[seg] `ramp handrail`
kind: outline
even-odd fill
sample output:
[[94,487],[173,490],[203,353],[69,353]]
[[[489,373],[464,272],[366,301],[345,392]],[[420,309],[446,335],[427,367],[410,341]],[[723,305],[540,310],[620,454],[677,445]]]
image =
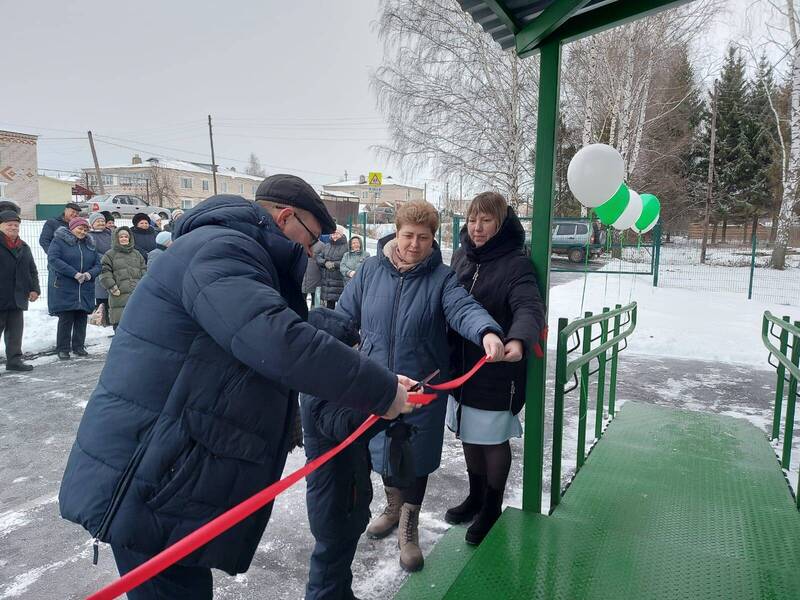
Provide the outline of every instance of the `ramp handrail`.
[[[595,422],[595,438],[599,439],[603,432],[602,425],[605,406],[606,374],[609,359],[608,352],[611,351],[610,361],[611,365],[608,400],[608,411],[610,418],[614,418],[615,410],[618,355],[627,347],[627,338],[634,332],[637,322],[637,303],[633,302],[625,306],[617,304],[614,310],[605,307],[602,313],[595,315],[586,311],[584,318],[570,322],[565,318],[559,318],[558,325],[551,475],[551,513],[559,503],[564,492],[561,487],[561,460],[563,439],[564,399],[566,394],[580,387],[577,454],[576,459],[576,475],[585,461],[586,420],[589,391],[589,377],[598,373]],[[594,359],[598,359],[598,368],[590,372],[589,365]],[[592,329],[597,324],[600,328],[600,334],[592,338]],[[580,354],[569,361],[568,356],[580,348]],[[577,343],[570,347],[569,342],[573,335],[577,336]],[[567,381],[572,378],[576,384],[566,390]],[[599,344],[592,349],[592,343],[599,340]],[[580,384],[577,374],[580,368]]]
[[[788,470],[790,467],[797,392],[800,378],[800,321],[796,321],[792,325],[790,316],[784,316],[780,319],[771,314],[770,311],[765,311],[762,322],[762,342],[769,352],[768,363],[776,368],[777,376],[772,428],[770,440],[780,439],[781,418],[784,396],[785,383],[789,383],[786,397],[786,404],[781,461],[782,468]],[[796,494],[798,506],[800,510],[800,493]],[[772,362],[772,356],[777,360],[777,364]],[[800,478],[797,486],[800,491]],[[777,346],[773,341],[777,340]]]

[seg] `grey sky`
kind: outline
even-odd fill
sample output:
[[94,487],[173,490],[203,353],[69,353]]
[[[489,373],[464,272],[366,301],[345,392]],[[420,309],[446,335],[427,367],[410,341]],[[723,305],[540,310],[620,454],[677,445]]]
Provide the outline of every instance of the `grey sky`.
[[[251,150],[257,154],[268,172],[291,171],[318,185],[336,180],[347,170],[351,177],[374,169],[400,176],[400,172],[378,161],[369,147],[387,136],[368,84],[369,72],[381,62],[381,48],[372,27],[378,8],[377,0],[329,0],[193,2],[185,0],[120,2],[44,0],[31,2],[0,0],[2,14],[14,16],[6,23],[0,43],[6,57],[12,56],[0,78],[0,128],[40,134],[39,168],[71,170],[92,164],[85,133],[89,128],[97,135],[100,164],[127,163],[136,149],[144,157],[155,155],[210,162],[205,115],[211,113],[215,121],[215,143],[219,165],[243,168]],[[710,64],[742,27],[743,11],[753,0],[730,0],[731,10],[706,37]]]

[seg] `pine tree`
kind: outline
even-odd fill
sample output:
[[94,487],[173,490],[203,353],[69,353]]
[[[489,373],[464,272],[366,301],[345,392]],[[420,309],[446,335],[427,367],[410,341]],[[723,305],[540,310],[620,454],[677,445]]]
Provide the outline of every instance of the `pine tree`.
[[780,152],[777,127],[772,107],[775,103],[776,91],[772,68],[764,54],[758,63],[756,72],[750,86],[744,129],[744,133],[749,149],[749,162],[747,166],[748,187],[745,195],[738,200],[736,209],[745,221],[743,240],[746,240],[747,222],[752,221],[752,232],[755,233],[759,217],[772,211],[776,200],[776,187],[775,182],[776,166],[779,178],[780,166]]
[[264,177],[266,174],[265,170],[262,167],[258,158],[255,154],[251,152],[248,163],[248,165],[245,170],[246,174],[260,177]]
[[755,167],[750,152],[751,148],[747,135],[747,115],[749,87],[745,72],[745,62],[736,49],[730,45],[720,77],[718,92],[716,145],[715,152],[715,196],[714,209],[716,217],[722,220],[722,241],[726,242],[726,229],[728,220],[736,210],[737,205],[744,201],[750,185],[750,177]]

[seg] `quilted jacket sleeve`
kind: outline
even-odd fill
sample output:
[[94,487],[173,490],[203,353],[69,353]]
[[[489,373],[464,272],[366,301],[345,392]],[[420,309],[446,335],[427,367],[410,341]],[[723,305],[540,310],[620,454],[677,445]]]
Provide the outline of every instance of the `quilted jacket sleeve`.
[[226,235],[211,240],[193,258],[184,276],[181,300],[186,310],[219,345],[239,360],[265,377],[296,391],[307,393],[363,412],[385,414],[394,399],[397,383],[396,378],[391,372],[304,321],[290,308],[275,288],[269,267],[270,256],[254,241],[235,235]]
[[477,345],[482,347],[482,338],[486,333],[491,332],[495,333],[502,338],[504,334],[502,329],[483,307],[459,284],[455,272],[450,271],[445,280],[442,291],[442,304],[448,325],[462,336]]

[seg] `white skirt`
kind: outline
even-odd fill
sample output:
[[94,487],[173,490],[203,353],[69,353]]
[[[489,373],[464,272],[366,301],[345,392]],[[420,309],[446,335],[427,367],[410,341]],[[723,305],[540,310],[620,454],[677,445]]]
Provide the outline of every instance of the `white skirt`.
[[[462,405],[460,429],[458,436],[462,442],[479,445],[491,445],[503,443],[514,437],[521,437],[523,430],[519,417],[508,411],[489,411]],[[449,395],[447,409],[446,422],[447,428],[454,432],[458,431],[457,411],[458,405],[453,397]]]

